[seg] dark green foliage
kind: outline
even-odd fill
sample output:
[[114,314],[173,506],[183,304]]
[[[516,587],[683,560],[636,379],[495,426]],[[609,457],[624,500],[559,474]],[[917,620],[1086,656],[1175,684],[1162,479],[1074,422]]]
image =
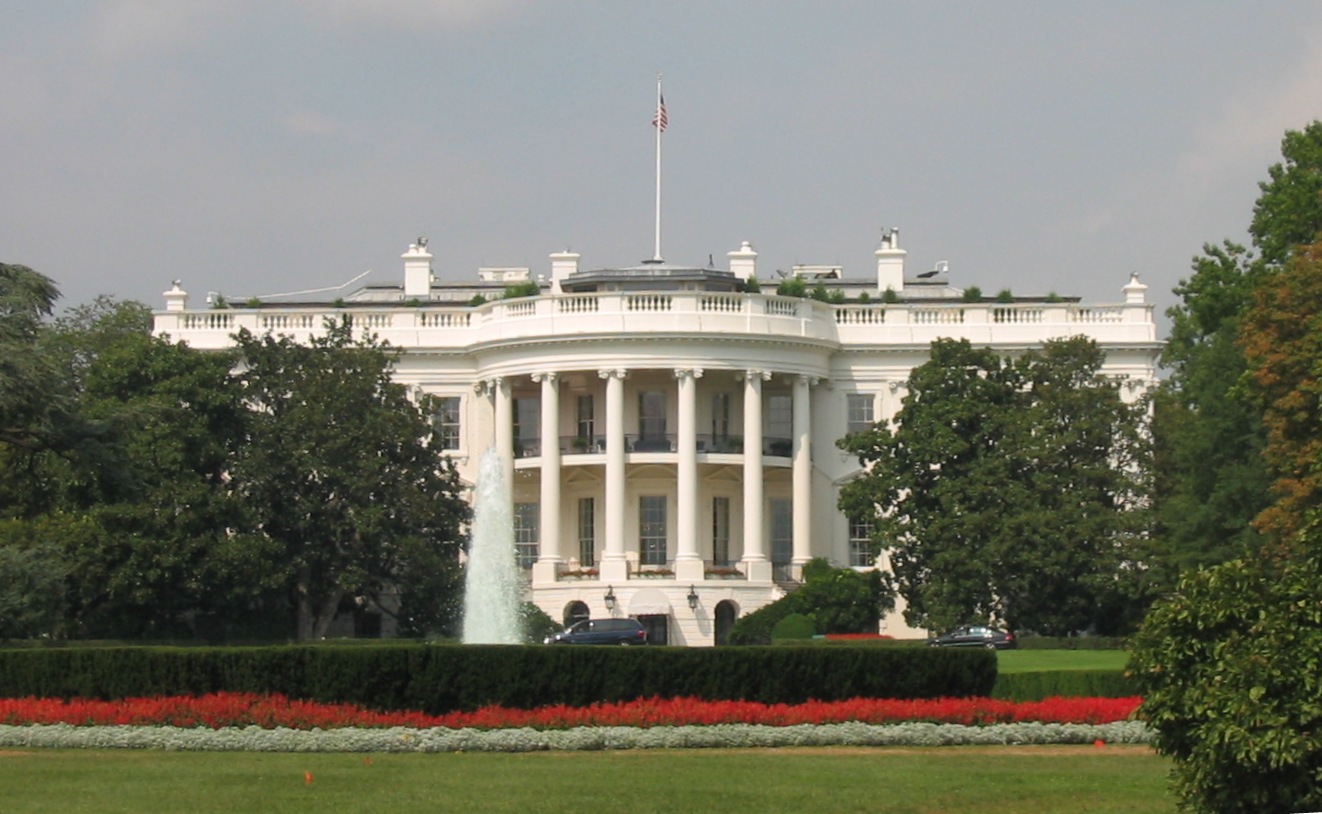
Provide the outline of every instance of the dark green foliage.
[[934,341],[929,362],[912,370],[908,394],[892,428],[882,424],[843,439],[839,446],[857,454],[864,472],[841,489],[840,507],[847,515],[874,523],[876,545],[887,552],[897,587],[908,602],[906,618],[913,627],[944,630],[975,621],[1001,620],[1011,628],[1063,635],[1102,625],[1135,592],[1129,581],[1142,571],[1121,567],[1134,556],[1133,543],[1142,539],[1147,466],[1143,406],[1124,403],[1117,382],[1101,375],[1102,353],[1094,341],[1078,338],[1048,342],[1044,348],[1010,360],[965,341]]
[[1121,637],[1099,636],[1061,637],[1043,636],[1021,636],[1017,637],[1017,647],[1022,650],[1125,650],[1128,646],[1128,639]]
[[1011,290],[1007,288],[1008,289],[1003,289],[998,292],[995,299],[997,303],[1005,304],[1014,303],[1014,296]]
[[[1181,580],[1177,594],[1155,606],[1134,642],[1129,670],[1144,700],[1140,713],[1157,731],[1156,749],[1174,759],[1175,790],[1189,811],[1205,814],[1312,811],[1322,808],[1322,667],[1322,556],[1315,554],[1277,566],[1266,559],[1232,561],[1210,569],[1189,573]],[[1312,540],[1317,541],[1318,528],[1312,527]]]
[[559,624],[534,603],[524,602],[520,609],[520,619],[524,643],[537,644],[543,642],[545,638],[561,630],[563,626]]
[[558,646],[498,646],[396,644],[367,647],[329,645],[250,648],[43,648],[0,651],[0,697],[112,698],[233,691],[273,692],[326,702],[352,702],[376,709],[413,709],[435,714],[496,704],[524,709],[553,704],[583,705],[656,696],[786,703],[859,697],[900,698],[958,697],[990,694],[996,678],[995,653],[924,648],[753,647],[749,648],[609,648]]
[[1015,701],[1037,701],[1052,697],[1097,697],[1120,698],[1138,695],[1137,686],[1122,670],[1065,670],[998,674],[992,694],[993,698]]
[[807,288],[806,283],[800,276],[796,276],[784,279],[777,285],[776,294],[779,296],[804,297],[807,295]]
[[511,299],[535,296],[540,295],[540,288],[537,282],[529,280],[514,284],[505,287],[502,294],[502,299]]
[[770,634],[772,641],[811,639],[816,632],[813,622],[809,617],[799,613],[790,613],[778,621],[773,627]]
[[1255,203],[1254,214],[1249,230],[1266,263],[1277,266],[1284,264],[1293,250],[1298,246],[1313,243],[1322,224],[1322,121],[1313,121],[1301,131],[1287,131],[1282,140],[1281,150],[1284,161],[1273,165],[1268,170],[1269,180],[1259,183],[1261,194]]
[[772,641],[774,627],[789,614],[801,614],[809,618],[816,633],[875,633],[881,615],[894,608],[894,591],[885,575],[877,571],[858,571],[836,568],[823,558],[814,558],[804,565],[803,585],[792,593],[737,620],[728,643],[738,645],[767,644]]
[[887,304],[895,304],[900,302],[900,295],[892,288],[888,286],[882,294],[882,301]]
[[983,296],[982,291],[979,286],[970,286],[964,290],[962,300],[967,303],[976,303],[981,302]]
[[742,284],[744,292],[751,293],[760,293],[761,289],[760,281],[754,276],[749,276]]

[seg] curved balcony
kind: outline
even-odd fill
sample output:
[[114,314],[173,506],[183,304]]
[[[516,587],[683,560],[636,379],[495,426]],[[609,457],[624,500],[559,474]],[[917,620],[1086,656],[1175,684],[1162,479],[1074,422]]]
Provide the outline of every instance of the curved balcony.
[[[678,438],[676,434],[651,435],[628,434],[624,436],[626,453],[647,453],[678,454]],[[589,436],[562,436],[558,438],[560,456],[599,455],[605,453],[608,439],[603,435]],[[744,440],[740,435],[714,436],[709,434],[696,436],[695,450],[698,455],[715,454],[743,455],[744,450]],[[793,450],[791,438],[764,436],[762,440],[762,453],[764,457],[777,458],[788,458]],[[539,437],[515,440],[514,454],[517,459],[538,458],[542,455],[542,442]]]

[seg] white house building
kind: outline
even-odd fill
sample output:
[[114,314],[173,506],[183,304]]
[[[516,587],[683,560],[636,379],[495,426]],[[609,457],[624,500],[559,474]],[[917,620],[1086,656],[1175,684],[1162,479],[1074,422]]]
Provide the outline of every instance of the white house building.
[[[530,599],[556,619],[629,615],[644,621],[654,642],[707,646],[723,640],[735,618],[785,595],[809,559],[823,556],[838,565],[868,568],[867,529],[851,523],[836,506],[838,488],[860,472],[857,460],[837,449],[836,439],[898,412],[911,369],[925,361],[935,338],[960,338],[1012,355],[1052,339],[1087,334],[1106,351],[1105,373],[1123,381],[1126,398],[1135,400],[1154,380],[1159,344],[1145,286],[1132,276],[1114,304],[1085,304],[1067,297],[972,298],[950,284],[945,266],[915,274],[907,269],[895,229],[876,248],[876,269],[854,278],[834,266],[796,266],[808,289],[823,286],[828,299],[775,295],[776,280],[758,279],[757,253],[748,242],[728,254],[725,268],[682,266],[655,260],[620,268],[581,269],[577,253],[550,254],[549,275],[522,268],[481,269],[471,283],[437,282],[425,238],[403,253],[403,284],[369,285],[335,302],[258,302],[189,308],[189,295],[176,283],[155,315],[155,331],[199,348],[226,348],[239,328],[306,338],[321,331],[326,317],[349,315],[355,327],[404,350],[395,377],[416,391],[438,397],[437,425],[462,477],[472,485],[481,454],[493,445],[503,457],[513,490],[516,544]],[[898,611],[883,621],[880,633],[913,637]],[[536,295],[502,299],[507,287],[519,284]]]

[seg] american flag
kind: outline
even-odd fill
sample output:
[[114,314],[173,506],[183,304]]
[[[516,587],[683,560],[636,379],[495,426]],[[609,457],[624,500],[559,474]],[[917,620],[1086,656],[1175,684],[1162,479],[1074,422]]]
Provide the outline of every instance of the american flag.
[[668,124],[668,118],[663,95],[658,95],[658,106],[652,122],[653,125],[663,132],[664,132]]

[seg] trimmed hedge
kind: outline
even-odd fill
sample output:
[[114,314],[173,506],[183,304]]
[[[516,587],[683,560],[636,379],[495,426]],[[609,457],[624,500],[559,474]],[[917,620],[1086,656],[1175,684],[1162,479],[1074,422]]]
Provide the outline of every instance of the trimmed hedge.
[[391,647],[289,646],[241,648],[129,648],[14,650],[0,651],[0,697],[113,698],[225,691],[271,693],[326,702],[349,702],[380,710],[411,709],[436,714],[497,704],[521,709],[560,703],[575,706],[656,696],[785,703],[858,697],[925,698],[989,695],[997,678],[994,652],[935,649],[776,647],[718,648],[607,648],[405,644]]
[[1050,697],[1095,697],[1120,698],[1140,695],[1138,687],[1122,670],[1059,670],[1000,674],[997,676],[991,696],[997,699],[1016,701],[1038,701]]

